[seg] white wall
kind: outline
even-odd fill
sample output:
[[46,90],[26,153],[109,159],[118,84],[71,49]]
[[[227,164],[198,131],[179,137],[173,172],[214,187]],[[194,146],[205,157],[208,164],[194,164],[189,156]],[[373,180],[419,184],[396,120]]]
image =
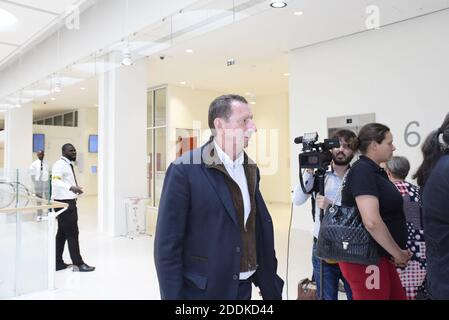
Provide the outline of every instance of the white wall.
[[[444,11],[389,26],[382,29],[363,33],[293,51],[290,56],[290,140],[304,133],[317,130],[321,138],[326,137],[326,117],[375,112],[377,121],[388,125],[391,129],[397,149],[395,154],[405,156],[410,160],[413,173],[422,160],[419,147],[407,147],[404,138],[405,126],[412,121],[419,121],[420,127],[411,127],[421,135],[421,143],[430,131],[440,125],[444,116],[449,110],[449,91],[447,87],[449,80],[449,41],[449,11]],[[291,152],[291,180],[293,186],[298,180],[298,167],[296,159],[300,147],[292,147]],[[305,219],[299,223],[300,227],[309,228],[311,220],[307,205],[300,210]]]
[[[88,153],[88,134],[97,134],[98,130],[97,119],[98,110],[94,108],[82,108],[78,110],[78,127],[49,126],[41,125],[33,125],[33,133],[40,133],[45,134],[45,159],[48,163],[50,167],[61,157],[61,148],[65,143],[69,143],[73,144],[77,151],[77,181],[83,188],[86,195],[97,195],[97,174],[92,173],[90,167],[97,164],[97,154]],[[38,158],[33,153],[33,160]]]
[[147,117],[147,96],[146,65],[145,61],[139,60],[129,67],[115,69],[99,77],[99,156],[98,161],[99,165],[98,178],[99,230],[116,236],[126,234],[126,222],[125,199],[130,197],[147,198],[146,173],[146,139]]
[[82,108],[78,110],[78,124],[80,141],[78,147],[77,146],[78,156],[82,156],[82,163],[78,161],[79,168],[81,176],[80,179],[86,195],[97,194],[98,188],[98,184],[97,173],[92,173],[92,166],[96,166],[98,171],[98,153],[88,153],[88,147],[89,135],[98,134],[98,108]]
[[[289,167],[288,151],[289,147],[288,114],[288,94],[280,94],[276,95],[257,97],[257,105],[250,105],[259,132],[253,136],[247,151],[250,157],[256,161],[261,171],[261,190],[267,202],[281,202],[288,203],[290,198]],[[168,157],[168,164],[176,158],[176,128],[201,129],[201,139],[198,143],[199,145],[208,140],[210,133],[208,126],[208,109],[211,102],[217,97],[225,93],[212,91],[173,86],[169,86],[167,93],[167,103],[168,109],[167,114],[169,126],[167,143]]]
[[5,153],[4,155],[5,141],[5,132],[6,131],[2,130],[0,132],[0,179],[3,175],[3,172],[5,163],[4,159]]
[[271,202],[290,203],[290,165],[289,152],[290,148],[289,127],[289,108],[288,93],[274,95],[257,97],[257,104],[251,106],[258,131],[255,137],[257,141],[257,162],[260,170],[262,178],[260,183],[261,191],[266,201]]
[[207,141],[210,135],[210,131],[208,129],[208,109],[211,102],[217,97],[224,93],[197,89],[194,90],[189,88],[169,85],[167,89],[167,123],[170,124],[168,128],[167,151],[167,165],[176,158],[176,129],[200,129],[201,135],[201,141],[198,141],[198,146]]
[[3,169],[4,167],[4,142],[0,142],[0,169]]

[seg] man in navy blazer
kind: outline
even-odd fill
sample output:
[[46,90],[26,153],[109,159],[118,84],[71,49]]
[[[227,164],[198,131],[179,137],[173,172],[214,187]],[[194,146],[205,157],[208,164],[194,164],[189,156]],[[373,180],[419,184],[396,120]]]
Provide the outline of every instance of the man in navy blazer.
[[206,299],[251,300],[252,283],[258,286],[264,299],[282,299],[283,280],[277,275],[277,263],[274,247],[273,223],[259,189],[260,174],[257,166],[246,154],[243,150],[247,146],[252,132],[256,131],[252,113],[245,98],[237,95],[225,95],[215,99],[209,107],[208,122],[213,134],[209,142],[201,147],[185,154],[170,165],[166,174],[160,202],[155,238],[155,262],[162,299]]

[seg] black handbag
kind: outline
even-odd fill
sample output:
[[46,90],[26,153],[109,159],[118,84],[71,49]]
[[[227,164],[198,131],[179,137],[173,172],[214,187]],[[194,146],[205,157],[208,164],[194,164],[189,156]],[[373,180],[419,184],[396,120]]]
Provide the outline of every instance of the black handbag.
[[[376,243],[368,232],[364,226],[359,212],[357,206],[348,207],[336,205],[336,198],[332,205],[326,209],[320,228],[316,248],[316,255],[321,259],[330,259],[343,262],[350,262],[368,265],[377,264],[379,260],[378,248]],[[344,178],[337,197],[340,195],[346,180],[347,173]]]

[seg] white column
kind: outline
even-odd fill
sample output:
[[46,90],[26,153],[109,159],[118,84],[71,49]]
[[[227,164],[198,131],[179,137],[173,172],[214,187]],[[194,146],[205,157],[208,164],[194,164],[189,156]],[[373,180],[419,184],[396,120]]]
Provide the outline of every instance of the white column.
[[33,130],[32,123],[33,119],[32,106],[25,106],[20,108],[9,109],[6,113],[5,122],[5,130],[6,134],[5,145],[5,177],[8,179],[15,179],[16,175],[16,169],[19,169],[20,176],[19,177],[21,180],[27,176],[29,167],[33,159],[32,154],[32,138]]
[[129,197],[146,197],[146,139],[147,117],[147,92],[146,61],[142,59],[129,67],[120,67],[99,77],[99,120],[98,189],[99,231],[108,233],[115,236],[125,233],[125,213],[124,198]]

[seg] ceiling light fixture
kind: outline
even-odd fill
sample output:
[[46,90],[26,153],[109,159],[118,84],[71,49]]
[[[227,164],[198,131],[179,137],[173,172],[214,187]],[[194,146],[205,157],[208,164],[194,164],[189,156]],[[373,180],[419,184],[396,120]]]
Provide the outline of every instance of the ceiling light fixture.
[[303,12],[301,11],[298,11],[294,12],[295,17],[296,16],[300,16],[303,15]]
[[186,85],[186,81],[181,81],[180,84],[182,85]]
[[121,64],[125,66],[129,66],[132,65],[133,61],[132,62],[131,54],[130,50],[128,46],[126,46],[126,47],[123,51],[123,58]]
[[80,87],[80,91],[81,90],[83,91],[87,89],[84,87]]
[[55,101],[57,99],[55,97],[51,97],[50,100]]
[[275,0],[270,2],[270,6],[273,8],[283,8],[287,6],[287,2],[285,1],[277,1]]
[[194,52],[193,49],[186,49],[186,51],[185,49],[186,53],[193,53]]
[[54,81],[55,81],[54,90],[54,92],[58,93],[61,92],[61,83],[60,79],[56,77]]
[[0,8],[0,29],[7,28],[12,26],[17,23],[18,20],[15,15],[4,9]]
[[291,75],[288,73],[284,73],[283,75],[287,77],[287,76]]

